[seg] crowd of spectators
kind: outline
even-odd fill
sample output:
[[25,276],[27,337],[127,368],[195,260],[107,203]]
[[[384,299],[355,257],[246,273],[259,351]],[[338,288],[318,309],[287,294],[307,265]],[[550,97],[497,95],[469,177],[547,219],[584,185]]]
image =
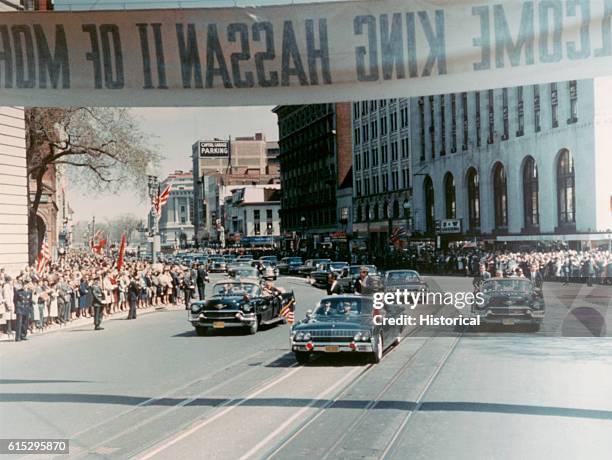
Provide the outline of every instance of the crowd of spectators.
[[[174,264],[152,263],[137,259],[126,260],[120,270],[116,268],[116,259],[80,251],[72,251],[65,254],[40,275],[33,267],[27,267],[13,278],[0,267],[0,336],[12,335],[16,330],[18,314],[25,309],[27,314],[26,334],[41,332],[54,325],[64,325],[78,318],[89,318],[94,316],[94,284],[99,283],[102,295],[101,299],[103,314],[108,315],[125,311],[128,319],[136,319],[136,311],[140,309],[171,305],[180,305],[189,300],[195,291],[197,272],[195,268]],[[26,306],[20,305],[20,297],[15,294],[20,289],[28,290],[31,300]]]

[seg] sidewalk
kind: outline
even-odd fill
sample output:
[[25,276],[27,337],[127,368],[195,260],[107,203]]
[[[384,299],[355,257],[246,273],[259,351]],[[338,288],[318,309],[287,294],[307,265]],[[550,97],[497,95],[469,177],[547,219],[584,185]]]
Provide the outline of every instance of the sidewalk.
[[[79,327],[86,327],[90,326],[93,331],[93,317],[87,318],[77,318],[64,325],[58,324],[54,324],[47,327],[41,332],[36,329],[34,333],[28,332],[27,338],[30,339],[53,333],[70,330]],[[139,316],[162,311],[171,311],[184,310],[184,305],[170,305],[166,306],[150,307],[137,310],[137,317]],[[128,310],[124,311],[120,311],[109,315],[105,315],[103,319],[103,325],[105,321],[119,320],[123,320],[127,318]],[[14,331],[12,336],[5,334],[0,334],[0,342],[15,342]]]

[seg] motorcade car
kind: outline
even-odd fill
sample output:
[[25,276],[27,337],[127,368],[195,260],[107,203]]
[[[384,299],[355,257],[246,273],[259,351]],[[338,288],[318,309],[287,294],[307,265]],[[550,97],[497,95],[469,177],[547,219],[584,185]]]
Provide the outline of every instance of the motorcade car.
[[226,265],[225,259],[221,256],[210,256],[208,260],[208,271],[212,273],[217,272],[225,272],[227,264]]
[[332,273],[340,277],[348,270],[349,264],[346,262],[325,262],[319,264],[316,270],[312,271],[310,275],[312,281],[312,285],[316,287],[321,287],[326,288],[328,284],[328,279]]
[[391,292],[396,290],[421,291],[427,292],[428,286],[426,282],[418,272],[414,270],[400,269],[392,270],[386,271],[383,278],[384,288],[386,292]]
[[232,265],[228,266],[227,271],[227,275],[231,278],[255,278],[255,279],[260,277],[259,271],[255,268],[248,265],[244,265]]
[[382,276],[375,265],[350,265],[343,270],[338,280],[342,293],[354,293],[355,287],[355,283],[360,276],[361,267],[367,267],[369,276],[371,276],[376,279],[376,286],[382,285],[382,280],[377,279]]
[[250,254],[241,254],[243,255],[239,255],[236,259],[236,261],[251,261],[255,258]]
[[298,268],[298,274],[302,276],[310,276],[311,272],[317,269],[317,265],[321,263],[327,262],[331,262],[331,259],[323,258],[316,259],[310,259],[306,260],[304,264]]
[[271,255],[273,256],[263,256],[258,259],[261,261],[268,261],[274,264],[274,265],[278,265],[278,259],[276,255]]
[[279,270],[279,274],[284,275],[290,275],[297,274],[299,267],[303,265],[303,259],[300,257],[283,257],[277,266],[278,270]]
[[477,301],[472,304],[472,313],[480,316],[480,324],[495,324],[507,326],[518,325],[526,325],[532,331],[538,331],[544,319],[545,313],[545,303],[542,290],[536,287],[532,281],[526,278],[492,278],[483,282],[478,289],[484,300],[480,306]]
[[254,279],[242,279],[240,280],[228,280],[215,283],[212,289],[212,295],[205,300],[193,301],[190,306],[188,319],[195,329],[198,335],[205,335],[209,329],[240,328],[247,329],[250,334],[255,334],[261,325],[273,324],[286,321],[280,314],[281,309],[291,301],[295,302],[295,297],[293,291],[273,296],[265,296],[258,280]]
[[[293,325],[290,335],[290,346],[298,363],[305,364],[313,355],[329,353],[352,353],[363,354],[375,363],[379,362],[382,358],[384,350],[394,344],[398,343],[402,335],[404,326],[392,325],[382,319],[389,316],[398,317],[403,310],[401,306],[387,305],[381,309],[373,309],[373,297],[350,294],[329,296],[323,297],[313,310],[309,310],[303,320]],[[374,315],[379,315],[375,322]]]

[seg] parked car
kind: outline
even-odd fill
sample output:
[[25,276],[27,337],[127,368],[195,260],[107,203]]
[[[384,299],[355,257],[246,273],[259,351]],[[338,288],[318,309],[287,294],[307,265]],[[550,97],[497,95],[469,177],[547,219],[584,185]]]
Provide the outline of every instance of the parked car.
[[545,303],[541,289],[536,288],[531,280],[524,278],[493,278],[483,282],[479,289],[485,301],[480,306],[476,301],[472,306],[472,313],[479,315],[481,324],[518,325],[528,325],[533,332],[539,330],[545,314]]
[[236,280],[218,282],[213,285],[212,296],[207,299],[193,302],[190,307],[189,320],[194,327],[198,335],[205,335],[209,329],[220,329],[232,327],[245,328],[252,334],[256,333],[260,325],[271,324],[284,321],[284,317],[280,316],[281,308],[291,301],[296,301],[293,292],[283,293],[277,296],[264,296],[258,280]]
[[312,271],[316,270],[318,264],[326,262],[331,262],[331,259],[308,259],[303,265],[298,268],[298,274],[302,276],[310,276]]
[[[382,325],[377,325],[373,318],[374,313],[372,298],[358,295],[336,295],[322,298],[313,310],[307,312],[305,319],[295,324],[292,328],[290,338],[290,345],[297,361],[301,364],[306,363],[313,355],[325,353],[363,353],[373,362],[378,363],[382,358],[384,350],[390,346],[399,342],[404,326],[389,326],[386,322],[378,321]],[[390,305],[375,313],[385,316],[401,314],[401,307]]]
[[413,270],[405,270],[399,269],[397,270],[390,270],[385,273],[383,279],[385,291],[389,292],[397,290],[420,291],[427,291],[428,287],[426,282],[423,280],[418,272]]
[[303,261],[301,257],[283,257],[277,267],[279,271],[279,274],[284,275],[288,275],[297,274],[299,267],[303,265]]
[[348,270],[349,264],[346,262],[326,262],[318,265],[318,268],[310,274],[312,281],[313,286],[326,288],[328,284],[328,279],[331,273],[335,273],[338,277],[342,276],[344,272]]

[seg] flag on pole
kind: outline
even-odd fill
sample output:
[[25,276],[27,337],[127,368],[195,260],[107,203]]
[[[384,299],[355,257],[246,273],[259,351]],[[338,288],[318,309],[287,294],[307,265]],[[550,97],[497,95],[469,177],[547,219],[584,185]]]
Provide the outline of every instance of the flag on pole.
[[46,237],[45,237],[41,246],[37,261],[36,271],[39,275],[45,272],[51,259],[51,256],[49,248]]
[[281,316],[285,318],[287,323],[291,325],[295,322],[294,321],[295,299],[291,299],[290,301],[281,308],[280,315]]
[[399,247],[403,238],[404,240],[407,234],[407,233],[405,229],[399,226],[395,226],[392,230],[389,240],[394,246]]
[[153,206],[157,214],[160,215],[162,207],[166,204],[170,196],[171,186],[172,185],[168,185],[157,197],[153,199]]
[[124,232],[122,235],[120,247],[118,257],[117,266],[117,270],[120,271],[123,265],[124,259],[124,255],[126,243],[126,236]]

